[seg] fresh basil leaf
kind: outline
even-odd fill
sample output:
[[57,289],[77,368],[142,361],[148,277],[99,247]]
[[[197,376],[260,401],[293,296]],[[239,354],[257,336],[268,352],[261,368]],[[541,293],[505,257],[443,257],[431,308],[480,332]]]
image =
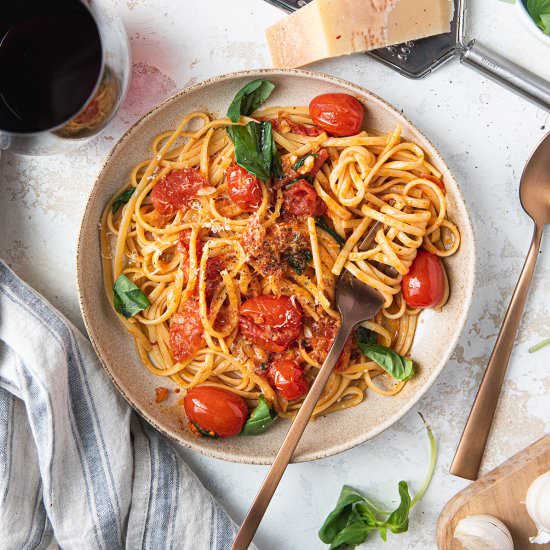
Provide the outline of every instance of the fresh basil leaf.
[[330,547],[330,550],[347,550],[352,548],[365,542],[369,534],[377,528],[360,521],[356,522],[350,523],[336,535]]
[[373,331],[369,329],[362,326],[358,326],[355,331],[356,342],[358,346],[361,344],[375,344],[377,340],[377,334]]
[[282,257],[290,267],[294,269],[297,274],[301,275],[309,264],[313,258],[312,253],[309,249],[305,249],[294,252],[287,252],[283,253]]
[[374,361],[396,380],[403,381],[409,380],[414,374],[414,368],[412,360],[410,358],[402,356],[390,348],[382,345],[371,343],[366,344],[358,343],[358,346],[365,355]]
[[119,195],[112,204],[112,213],[115,214],[119,209],[122,206],[128,202],[135,191],[135,187],[131,187],[131,188],[124,192]]
[[338,501],[333,511],[328,515],[319,532],[319,538],[326,544],[331,544],[339,532],[343,530],[346,526],[353,510],[353,505],[358,502],[362,502],[364,498],[361,494],[350,486],[343,485]]
[[550,0],[528,0],[525,4],[528,12],[532,19],[545,34],[550,35]]
[[267,405],[263,395],[259,399],[258,403],[250,415],[243,428],[240,435],[247,435],[252,436],[261,434],[265,431],[275,422],[278,417],[277,413]]
[[235,159],[238,165],[239,165],[263,181],[267,181],[272,175],[282,174],[280,159],[273,138],[271,122],[258,122],[251,121],[246,126],[238,125],[231,126],[227,128],[227,132],[234,145],[235,155]]
[[197,431],[202,435],[210,438],[215,439],[219,438],[219,435],[213,432],[211,432],[207,431],[202,428],[195,422],[191,422]]
[[330,227],[328,223],[324,217],[320,216],[315,218],[315,223],[317,227],[318,227],[330,235],[338,244],[343,245],[345,241],[335,230]]
[[253,112],[268,99],[275,87],[275,84],[267,80],[259,79],[248,83],[236,94],[227,111],[227,116],[234,122],[239,122],[241,115],[249,115]]
[[311,156],[317,158],[315,157],[319,157],[319,155],[314,153],[308,153],[296,161],[292,168],[295,171],[302,167],[306,159]]
[[132,317],[152,304],[147,297],[129,278],[122,274],[118,278],[114,284],[113,290],[114,292],[114,306],[117,312],[128,318]]
[[408,484],[404,481],[400,481],[398,487],[400,498],[400,505],[394,510],[386,521],[384,525],[392,531],[392,532],[396,534],[404,532],[408,530],[409,522],[409,513],[411,505],[411,498],[408,489]]

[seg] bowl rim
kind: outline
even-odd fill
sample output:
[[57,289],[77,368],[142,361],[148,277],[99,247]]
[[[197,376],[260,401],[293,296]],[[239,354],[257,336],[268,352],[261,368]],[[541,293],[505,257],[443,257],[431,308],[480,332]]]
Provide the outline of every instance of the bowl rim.
[[[424,138],[431,148],[430,157],[434,152],[439,161],[451,175],[454,181],[457,181],[440,152],[426,135],[403,113],[387,101],[368,89],[349,81],[324,73],[301,69],[283,69],[263,68],[237,71],[212,77],[178,91],[161,102],[134,122],[121,136],[106,156],[90,190],[85,204],[79,229],[76,251],[76,283],[80,309],[88,337],[103,368],[119,393],[135,412],[166,437],[177,444],[209,457],[235,463],[259,465],[270,465],[272,462],[262,457],[246,456],[219,448],[206,448],[176,437],[147,414],[117,381],[102,353],[100,343],[96,340],[93,324],[88,315],[83,298],[84,279],[81,258],[83,254],[82,244],[85,232],[91,227],[97,227],[97,219],[91,224],[88,218],[91,204],[99,189],[98,183],[103,177],[113,156],[126,142],[141,124],[152,117],[166,106],[180,98],[215,83],[247,77],[276,76],[295,76],[327,82],[353,90],[361,96],[374,98],[397,116],[402,118],[420,135]],[[469,211],[460,186],[456,184],[456,197],[464,207],[464,224],[471,235],[469,263],[464,271],[471,274],[469,285],[464,287],[465,298],[460,314],[455,323],[457,329],[448,343],[446,351],[441,355],[438,368],[434,369],[423,385],[409,402],[365,435],[361,434],[329,448],[305,452],[292,459],[291,463],[309,462],[333,456],[358,446],[375,437],[405,416],[419,401],[432,386],[448,362],[462,334],[471,307],[477,274],[476,266],[477,250],[477,240]]]

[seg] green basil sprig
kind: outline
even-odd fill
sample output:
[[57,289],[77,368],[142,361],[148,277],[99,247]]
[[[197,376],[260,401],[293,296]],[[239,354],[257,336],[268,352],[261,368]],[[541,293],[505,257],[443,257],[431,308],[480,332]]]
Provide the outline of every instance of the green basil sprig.
[[114,293],[114,306],[117,312],[128,318],[132,317],[152,304],[147,297],[129,278],[122,274],[118,278],[115,282],[113,287]]
[[330,235],[338,244],[343,245],[345,241],[335,230],[330,227],[328,223],[324,217],[320,216],[315,218],[315,223],[317,227],[318,227]]
[[525,3],[528,12],[533,20],[543,33],[550,36],[550,0],[527,0]]
[[360,350],[368,357],[374,361],[396,380],[403,381],[409,380],[414,374],[414,365],[410,358],[402,356],[390,348],[376,343],[371,340],[365,340],[364,333],[360,333],[358,329],[356,333],[357,344]]
[[268,99],[275,87],[275,84],[267,80],[260,79],[249,82],[236,94],[227,111],[227,116],[234,122],[239,122],[241,115],[249,115],[253,112]]
[[311,156],[312,157],[319,157],[319,155],[314,153],[308,153],[296,161],[292,168],[295,171],[302,167],[306,159]]
[[115,214],[119,209],[121,207],[128,202],[135,191],[135,187],[131,187],[131,188],[120,194],[115,200],[112,204],[112,213]]
[[259,399],[257,405],[251,413],[242,430],[240,435],[247,435],[252,436],[261,434],[265,431],[277,420],[278,416],[276,412],[267,405],[263,395]]
[[267,181],[272,176],[279,178],[283,176],[282,168],[280,158],[273,138],[271,121],[257,123],[251,121],[246,126],[238,125],[231,126],[227,128],[227,132],[234,145],[236,163],[263,181]]
[[364,495],[352,487],[344,485],[335,508],[327,517],[319,532],[319,537],[323,543],[330,544],[330,550],[352,550],[365,541],[371,532],[377,531],[382,539],[386,542],[388,529],[395,534],[406,532],[409,526],[409,516],[410,510],[422,497],[430,484],[435,468],[437,452],[437,446],[432,430],[421,415],[423,421],[426,428],[430,446],[430,461],[425,479],[421,488],[411,501],[408,486],[405,481],[400,481],[398,487],[400,502],[397,508],[390,513],[384,511],[377,507]]

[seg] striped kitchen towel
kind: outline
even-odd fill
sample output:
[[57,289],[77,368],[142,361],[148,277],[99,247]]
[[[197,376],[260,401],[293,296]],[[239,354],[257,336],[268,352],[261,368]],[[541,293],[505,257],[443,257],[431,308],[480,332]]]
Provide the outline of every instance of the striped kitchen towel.
[[235,525],[186,465],[169,442],[133,412],[112,386],[86,338],[44,299],[19,279],[4,263],[0,262],[0,547],[5,550],[46,548],[54,538],[59,547],[66,549],[175,549],[204,550],[229,548],[235,533]]

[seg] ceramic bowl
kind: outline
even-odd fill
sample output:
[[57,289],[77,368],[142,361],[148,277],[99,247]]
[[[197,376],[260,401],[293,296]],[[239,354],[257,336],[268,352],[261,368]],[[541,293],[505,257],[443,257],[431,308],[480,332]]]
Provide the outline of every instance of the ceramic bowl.
[[412,353],[418,367],[416,375],[396,397],[382,397],[370,391],[359,406],[316,419],[307,428],[294,456],[294,462],[314,460],[342,452],[368,440],[397,421],[415,404],[433,383],[450,357],[463,327],[471,301],[474,282],[475,243],[470,220],[458,185],[436,148],[411,122],[392,106],[366,89],[330,76],[301,70],[255,70],[220,76],[183,90],[159,105],[127,131],[110,153],[89,197],[80,229],[77,254],[77,273],[81,310],[91,341],[114,385],[134,409],[161,432],[180,444],[210,456],[234,462],[261,464],[271,463],[289,426],[287,421],[281,420],[262,436],[221,439],[198,438],[185,429],[185,416],[176,393],[160,405],[155,402],[155,387],[170,385],[171,381],[154,376],[141,364],[132,339],[111,308],[103,286],[98,225],[102,212],[109,198],[126,183],[130,170],[149,154],[148,149],[152,138],[160,132],[174,128],[185,114],[199,109],[222,116],[236,92],[250,80],[261,77],[271,79],[277,86],[267,104],[286,105],[307,105],[313,96],[328,92],[348,92],[361,99],[366,107],[365,127],[388,133],[398,124],[402,125],[404,137],[418,143],[427,153],[430,160],[443,175],[447,191],[448,215],[460,228],[462,241],[459,251],[445,261],[452,289],[449,301],[441,313],[426,311],[421,315]]

